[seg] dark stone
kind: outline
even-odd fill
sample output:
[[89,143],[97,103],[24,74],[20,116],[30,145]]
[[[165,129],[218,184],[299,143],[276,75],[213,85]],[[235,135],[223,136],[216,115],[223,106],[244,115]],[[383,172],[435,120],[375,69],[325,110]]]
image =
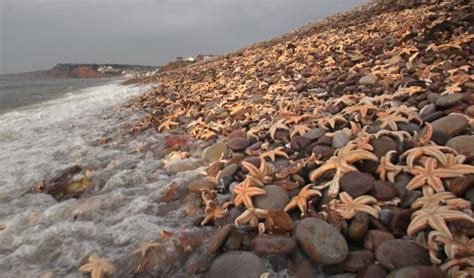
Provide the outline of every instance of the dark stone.
[[346,241],[338,230],[324,221],[314,218],[305,218],[298,223],[295,230],[295,236],[298,243],[307,255],[311,258],[314,263],[320,263],[326,265],[338,264],[344,261],[348,253],[348,246]]
[[287,191],[281,187],[276,185],[269,185],[262,187],[267,193],[264,195],[254,196],[255,207],[262,209],[268,210],[273,209],[283,209],[289,201],[289,197]]
[[373,152],[379,159],[383,156],[388,152],[394,150],[392,151],[397,151],[397,145],[395,141],[391,138],[387,136],[382,136],[380,137],[371,141],[371,145],[375,148]]
[[333,154],[334,153],[334,149],[328,146],[324,145],[316,145],[312,150],[312,152],[317,156],[315,157],[320,157],[321,160],[326,160],[330,158]]
[[441,108],[446,108],[454,105],[461,101],[463,98],[463,94],[454,94],[450,95],[442,96],[436,100],[436,106],[437,106]]
[[346,260],[341,264],[341,268],[345,271],[350,272],[356,272],[373,263],[374,261],[374,255],[371,251],[365,250],[360,250],[356,251],[353,251],[348,253]]
[[390,278],[442,278],[447,277],[445,273],[438,268],[439,267],[431,266],[418,265],[416,266],[410,266],[401,268],[390,273],[387,277]]
[[373,182],[373,187],[370,191],[369,194],[375,197],[377,200],[382,201],[386,201],[391,200],[395,197],[397,197],[397,193],[398,193],[393,184],[387,182],[377,180],[377,181]]
[[218,257],[213,261],[211,266],[207,275],[208,278],[220,278],[224,277],[229,278],[256,277],[260,277],[260,275],[266,271],[265,264],[264,260],[256,255],[250,252],[242,251],[230,251],[225,253],[224,253]]
[[357,241],[363,238],[366,234],[368,230],[369,224],[369,218],[367,214],[358,212],[355,216],[351,221],[349,225],[347,234],[351,240]]
[[311,144],[311,140],[308,138],[301,136],[296,136],[291,139],[290,143],[293,150],[298,152],[303,150],[308,146]]
[[394,239],[383,242],[376,250],[375,255],[377,260],[382,266],[391,271],[404,267],[418,265],[426,265],[430,266],[431,262],[429,256],[428,250],[417,244],[410,241],[399,239]]
[[454,137],[447,141],[446,146],[450,147],[454,149],[460,154],[464,155],[469,159],[474,158],[474,135],[464,135],[460,136]]
[[235,224],[228,224],[219,230],[219,231],[213,238],[210,243],[208,247],[208,252],[211,254],[215,254],[219,251],[226,241],[228,237],[235,228]]
[[464,117],[459,115],[453,114],[447,116],[437,120],[433,122],[432,123],[433,132],[438,132],[446,134],[451,138],[459,134],[466,129],[469,125],[468,120]]
[[286,235],[264,235],[262,236],[258,236],[252,240],[251,245],[251,250],[258,255],[263,256],[284,256],[288,255],[295,250],[296,246],[296,240]]
[[250,140],[244,137],[236,137],[229,140],[228,144],[227,144],[229,148],[235,151],[241,151],[245,150],[249,145],[250,147],[251,142]]
[[377,264],[373,264],[369,265],[357,273],[357,278],[385,278],[387,275],[387,271]]
[[384,231],[372,229],[368,231],[366,236],[364,240],[364,249],[372,251],[376,250],[380,244],[388,240],[391,240],[395,238],[391,233]]
[[346,192],[354,198],[363,195],[368,192],[373,188],[375,179],[369,174],[356,171],[352,171],[347,173],[342,176],[340,181],[341,189]]

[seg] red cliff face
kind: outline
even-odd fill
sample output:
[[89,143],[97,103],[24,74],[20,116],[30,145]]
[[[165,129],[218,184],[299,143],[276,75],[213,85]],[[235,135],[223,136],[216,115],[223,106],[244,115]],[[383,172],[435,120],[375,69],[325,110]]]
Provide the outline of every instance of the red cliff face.
[[92,69],[91,67],[87,66],[81,66],[83,67],[78,67],[72,70],[69,75],[73,78],[98,78],[102,77],[101,73],[98,72]]

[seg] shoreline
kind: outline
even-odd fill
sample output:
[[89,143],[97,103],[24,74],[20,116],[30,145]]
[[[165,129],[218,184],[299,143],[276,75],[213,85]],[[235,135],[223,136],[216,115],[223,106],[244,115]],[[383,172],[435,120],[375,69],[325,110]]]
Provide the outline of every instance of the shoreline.
[[[472,272],[472,241],[474,186],[474,98],[471,63],[474,36],[470,35],[467,13],[473,7],[460,1],[447,0],[437,4],[403,5],[367,5],[354,11],[336,15],[281,36],[199,64],[145,78],[120,82],[59,105],[62,113],[46,110],[17,119],[0,131],[0,142],[20,142],[6,147],[8,154],[0,157],[6,166],[6,177],[16,176],[18,181],[8,180],[9,190],[2,187],[0,197],[0,268],[9,269],[8,278],[17,275],[49,277],[98,273],[112,277],[147,276],[193,277],[314,277],[321,274],[330,277],[400,277],[423,274],[432,277],[454,276]],[[35,164],[27,164],[35,156]]]

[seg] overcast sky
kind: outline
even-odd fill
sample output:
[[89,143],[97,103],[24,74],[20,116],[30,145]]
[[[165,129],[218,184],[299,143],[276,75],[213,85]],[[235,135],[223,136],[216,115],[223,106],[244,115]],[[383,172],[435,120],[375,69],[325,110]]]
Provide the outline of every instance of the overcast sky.
[[22,72],[49,68],[58,63],[111,63],[161,65],[180,56],[186,57],[201,54],[222,54],[242,47],[295,29],[307,23],[314,22],[336,12],[350,9],[368,1],[366,0],[0,0],[0,73]]

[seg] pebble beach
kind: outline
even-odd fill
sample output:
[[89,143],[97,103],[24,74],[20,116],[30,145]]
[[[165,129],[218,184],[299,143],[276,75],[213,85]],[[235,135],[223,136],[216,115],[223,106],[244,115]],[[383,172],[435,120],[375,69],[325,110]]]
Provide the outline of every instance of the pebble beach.
[[[129,81],[121,87],[134,91],[129,98],[119,97],[103,114],[93,110],[102,120],[87,134],[74,133],[76,128],[62,123],[54,133],[67,128],[89,147],[64,149],[62,154],[73,153],[67,163],[44,169],[47,174],[31,176],[22,188],[7,187],[0,192],[0,269],[10,269],[6,277],[254,277],[474,277],[474,222],[472,210],[474,199],[474,49],[473,4],[468,1],[445,0],[437,1],[377,1],[305,26],[282,36],[180,69]],[[24,209],[23,203],[35,203],[35,208]]]

